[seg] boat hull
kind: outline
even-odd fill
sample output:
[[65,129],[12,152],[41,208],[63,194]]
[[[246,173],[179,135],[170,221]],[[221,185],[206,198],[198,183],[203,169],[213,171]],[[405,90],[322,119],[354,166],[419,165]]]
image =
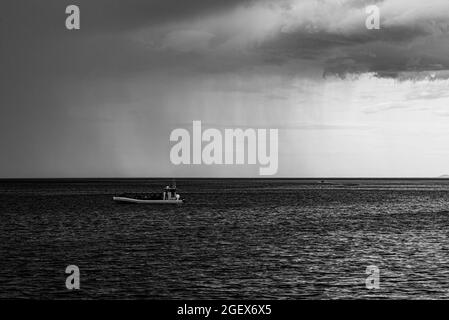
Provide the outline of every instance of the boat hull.
[[183,200],[182,199],[176,200],[151,200],[139,199],[124,197],[119,197],[115,196],[114,195],[113,200],[117,202],[128,203],[147,204],[182,204]]

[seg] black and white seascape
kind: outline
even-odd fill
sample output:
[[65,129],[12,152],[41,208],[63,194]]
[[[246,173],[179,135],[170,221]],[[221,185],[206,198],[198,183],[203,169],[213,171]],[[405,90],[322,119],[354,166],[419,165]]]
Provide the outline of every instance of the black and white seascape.
[[449,2],[445,0],[188,0],[4,0],[0,6],[0,299],[445,299],[449,298],[449,179]]

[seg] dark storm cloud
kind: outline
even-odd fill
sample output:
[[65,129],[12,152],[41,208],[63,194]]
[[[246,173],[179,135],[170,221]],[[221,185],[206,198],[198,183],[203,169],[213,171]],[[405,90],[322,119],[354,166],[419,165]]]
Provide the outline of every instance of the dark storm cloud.
[[[74,32],[67,31],[64,26],[66,6],[75,2],[67,0],[53,0],[39,1],[15,0],[2,2],[2,10],[0,15],[1,35],[0,67],[2,71],[2,88],[6,83],[17,84],[5,95],[16,94],[17,88],[25,88],[27,83],[42,87],[59,77],[66,79],[92,79],[104,77],[125,77],[129,75],[162,72],[188,76],[193,72],[234,72],[255,67],[274,66],[280,73],[292,74],[292,65],[297,63],[298,69],[312,61],[319,67],[318,74],[344,76],[349,73],[373,72],[383,77],[404,77],[404,72],[437,71],[449,69],[449,43],[448,30],[449,12],[446,0],[428,0],[426,7],[415,1],[392,0],[376,1],[381,11],[381,30],[366,30],[364,6],[372,1],[344,1],[284,0],[280,1],[220,0],[192,0],[188,1],[168,0],[79,0],[75,3],[81,7],[81,30]],[[40,79],[37,84],[32,79]]]
[[[249,2],[242,6],[235,6],[236,11],[222,11],[221,15],[213,15],[218,21],[207,19],[207,15],[194,21],[187,21],[174,22],[171,28],[160,31],[160,36],[152,43],[169,55],[177,53],[179,58],[178,63],[189,65],[198,70],[209,72],[223,72],[267,65],[277,66],[280,73],[289,73],[291,69],[291,62],[296,61],[301,66],[311,60],[321,63],[321,71],[324,76],[333,75],[344,77],[349,73],[373,72],[382,77],[396,77],[403,72],[438,71],[449,69],[449,38],[449,3],[444,0],[430,0],[425,3],[418,1],[391,0],[377,1],[360,1],[350,0],[344,1],[286,0]],[[368,30],[365,25],[366,17],[365,6],[374,3],[380,8],[381,22],[381,30]],[[197,65],[195,58],[202,62]],[[190,29],[190,33],[181,31]]]
[[[409,71],[448,70],[449,66],[448,32],[449,10],[446,0],[429,0],[425,7],[422,2],[398,0],[373,1],[259,0],[192,0],[188,1],[168,0],[79,0],[75,3],[81,7],[81,30],[71,33],[64,28],[65,7],[75,2],[67,0],[48,0],[44,2],[18,0],[4,2],[0,18],[2,45],[0,65],[4,73],[17,77],[31,73],[72,77],[117,77],[135,73],[156,72],[172,72],[180,75],[195,72],[218,73],[275,65],[280,73],[291,73],[292,62],[297,62],[299,67],[311,60],[322,65],[317,74],[344,76],[349,73],[372,72],[384,77],[397,77],[400,72]],[[381,30],[367,30],[365,26],[365,5],[376,3],[381,11]]]
[[[449,70],[449,22],[449,3],[444,0],[430,0],[426,2],[395,0],[375,1],[319,1],[307,0],[299,1],[256,1],[241,10],[241,16],[228,14],[229,25],[216,25],[209,21],[192,24],[179,24],[181,28],[195,28],[208,33],[209,45],[189,46],[190,52],[203,53],[203,67],[210,66],[219,70],[244,68],[250,65],[258,66],[262,64],[279,66],[280,73],[289,71],[282,66],[292,61],[314,60],[322,63],[322,75],[345,76],[349,73],[373,72],[382,77],[395,77],[404,72]],[[366,18],[365,5],[376,3],[380,9],[381,21],[381,30],[368,30],[365,25]],[[239,25],[241,19],[247,19],[247,24],[237,31],[233,29],[233,25]],[[169,49],[185,53],[185,47],[177,46],[176,42]],[[226,56],[220,55],[220,50],[226,51]],[[184,36],[179,33],[178,38]]]
[[442,0],[432,0],[425,2],[394,0],[376,1],[380,11],[381,26],[379,30],[368,30],[365,26],[366,13],[365,6],[374,2],[343,1],[338,5],[331,1],[289,1],[296,6],[289,7],[289,11],[284,12],[284,19],[279,24],[279,33],[262,44],[258,49],[265,54],[275,57],[278,63],[298,59],[322,61],[323,76],[335,75],[343,78],[348,74],[374,73],[382,77],[404,78],[404,72],[421,72],[449,70],[449,2]]

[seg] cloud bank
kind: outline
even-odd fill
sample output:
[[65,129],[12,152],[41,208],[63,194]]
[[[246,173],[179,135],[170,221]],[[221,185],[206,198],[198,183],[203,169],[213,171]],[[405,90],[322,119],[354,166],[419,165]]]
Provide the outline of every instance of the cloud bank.
[[[382,77],[402,78],[405,72],[421,72],[449,70],[449,2],[445,0],[414,1],[396,0],[375,1],[335,0],[283,0],[279,1],[248,1],[230,4],[227,9],[174,21],[169,19],[160,25],[141,28],[137,34],[138,38],[147,43],[154,52],[165,52],[181,54],[181,61],[194,61],[196,57],[201,57],[204,68],[226,71],[226,69],[241,68],[273,64],[281,66],[293,61],[300,65],[311,60],[320,64],[323,76],[334,75],[344,77],[348,74],[375,73]],[[365,7],[374,3],[380,8],[381,26],[380,30],[369,30],[364,26],[367,15]]]

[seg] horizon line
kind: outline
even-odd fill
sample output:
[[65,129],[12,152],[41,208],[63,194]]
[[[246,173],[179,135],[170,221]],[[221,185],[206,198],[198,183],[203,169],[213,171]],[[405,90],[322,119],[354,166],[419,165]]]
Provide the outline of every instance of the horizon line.
[[375,179],[379,180],[386,179],[394,179],[398,180],[405,179],[412,179],[417,180],[434,179],[449,180],[449,175],[443,175],[436,177],[391,177],[387,176],[383,177],[276,177],[266,176],[244,177],[28,177],[12,178],[14,177],[2,178],[0,176],[0,181],[11,180],[123,180],[127,179],[128,180],[132,179],[137,180],[151,179],[156,180],[175,180],[177,179],[182,180],[205,179],[256,179],[265,180],[269,179],[308,180],[337,180],[341,179],[350,180],[363,180],[369,179],[373,180]]

